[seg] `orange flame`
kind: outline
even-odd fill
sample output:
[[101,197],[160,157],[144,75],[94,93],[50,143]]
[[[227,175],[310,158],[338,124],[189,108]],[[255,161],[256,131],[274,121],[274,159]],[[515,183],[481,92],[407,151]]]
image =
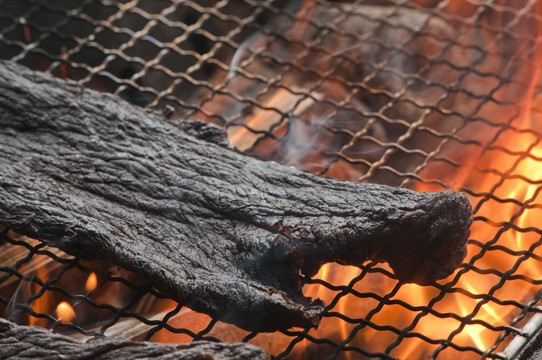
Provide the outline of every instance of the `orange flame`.
[[58,317],[58,319],[64,322],[69,322],[76,318],[76,315],[74,310],[72,306],[68,303],[64,301],[60,303],[59,303],[56,308],[56,313]]
[[88,277],[86,282],[85,285],[85,291],[88,292],[92,291],[93,290],[97,287],[97,277],[95,273],[93,271]]
[[[30,305],[35,313],[51,313],[51,308],[52,300],[54,295],[49,292],[45,291],[42,295],[36,298]],[[35,277],[39,279],[44,282],[49,279],[49,268],[47,265],[47,259],[42,256],[38,256],[34,259],[36,268]],[[30,316],[29,321],[30,325],[35,325],[43,327],[47,327],[48,323],[47,319]],[[36,297],[43,288],[36,283],[32,283],[32,295]]]

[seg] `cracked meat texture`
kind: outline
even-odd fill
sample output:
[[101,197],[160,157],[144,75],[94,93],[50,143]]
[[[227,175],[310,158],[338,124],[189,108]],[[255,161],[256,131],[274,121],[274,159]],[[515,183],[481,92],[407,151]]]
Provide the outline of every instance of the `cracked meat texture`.
[[106,360],[128,359],[189,360],[240,360],[244,359],[257,360],[269,360],[270,356],[256,346],[243,343],[222,343],[203,341],[198,341],[187,344],[163,344],[147,342],[139,342],[113,337],[105,337],[95,338],[83,343],[63,335],[57,334],[45,329],[34,326],[21,326],[0,318],[0,359],[20,360],[27,359],[64,359],[81,360],[85,359]]
[[400,280],[427,283],[448,276],[462,261],[471,220],[471,207],[465,195],[450,190],[432,193],[422,193],[380,185],[346,182],[321,177],[272,162],[264,162],[235,151],[227,143],[221,129],[198,122],[165,120],[160,113],[135,107],[113,96],[79,88],[70,83],[6,62],[0,68],[0,223],[77,256],[88,258],[103,258],[140,274],[160,290],[193,309],[250,330],[273,331],[298,326],[304,327],[317,326],[323,312],[323,303],[303,297],[298,270],[310,276],[325,262],[360,265],[368,259],[388,262]]

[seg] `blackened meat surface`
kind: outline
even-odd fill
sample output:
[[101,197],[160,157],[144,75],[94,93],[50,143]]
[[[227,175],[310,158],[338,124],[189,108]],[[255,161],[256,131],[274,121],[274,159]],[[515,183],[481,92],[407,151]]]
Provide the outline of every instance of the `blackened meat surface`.
[[272,162],[264,162],[235,151],[227,143],[220,128],[202,123],[166,120],[161,113],[135,107],[111,95],[85,90],[71,83],[6,62],[0,65],[0,223],[77,256],[88,258],[105,258],[145,277],[160,290],[193,309],[250,330],[271,331],[297,326],[306,327],[318,325],[323,309],[322,303],[302,296],[298,270],[312,276],[325,262],[359,265],[368,259],[388,262],[401,281],[427,283],[450,275],[465,256],[465,244],[472,220],[471,207],[464,194],[452,191],[425,193],[373,184],[346,182],[321,177]]
[[0,318],[0,359],[71,359],[75,360],[82,359],[110,360],[127,359],[155,359],[164,360],[168,359],[199,360],[235,360],[242,359],[269,360],[270,356],[258,347],[243,343],[221,343],[202,341],[185,344],[163,344],[147,342],[137,342],[119,338],[95,338],[83,343],[63,335],[57,334],[45,329],[34,326],[21,326]]

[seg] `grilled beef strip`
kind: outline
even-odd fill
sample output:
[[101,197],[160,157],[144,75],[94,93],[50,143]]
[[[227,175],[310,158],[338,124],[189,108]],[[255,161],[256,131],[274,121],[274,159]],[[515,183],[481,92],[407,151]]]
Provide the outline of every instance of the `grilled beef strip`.
[[273,162],[265,162],[238,152],[229,145],[221,128],[196,121],[166,120],[160,112],[136,107],[112,95],[85,90],[73,83],[30,70],[9,61],[0,64],[0,223],[20,233],[33,237],[73,255],[85,258],[103,258],[142,275],[155,287],[191,308],[248,330],[273,331],[293,327],[316,327],[322,315],[323,303],[303,296],[299,272],[313,276],[322,264],[329,262],[359,266],[370,259],[389,263],[399,280],[426,284],[450,275],[460,264],[466,253],[465,245],[472,219],[471,207],[465,195],[451,190],[425,193],[381,185],[340,181],[321,177]]
[[31,359],[71,359],[75,360],[92,359],[100,360],[135,359],[151,359],[165,360],[169,359],[184,360],[236,360],[241,359],[269,360],[270,356],[262,349],[253,345],[242,343],[221,343],[205,341],[198,341],[187,344],[167,344],[133,341],[115,337],[101,337],[93,338],[84,343],[63,335],[57,334],[45,329],[35,326],[22,326],[0,318],[0,358],[16,360]]

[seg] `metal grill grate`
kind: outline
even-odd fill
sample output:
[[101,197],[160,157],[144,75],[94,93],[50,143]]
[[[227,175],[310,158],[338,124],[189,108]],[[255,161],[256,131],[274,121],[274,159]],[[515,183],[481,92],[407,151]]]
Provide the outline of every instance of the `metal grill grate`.
[[[542,283],[539,214],[542,151],[540,147],[541,102],[539,72],[541,10],[536,0],[510,1],[470,0],[458,1],[322,1],[239,0],[221,1],[144,0],[55,0],[0,0],[0,59],[8,59],[73,80],[86,87],[114,93],[141,107],[171,107],[177,117],[207,120],[225,127],[232,143],[248,153],[306,169],[317,174],[355,181],[368,181],[425,190],[458,189],[468,194],[474,207],[475,219],[466,262],[453,277],[430,286],[400,285],[384,264],[369,263],[357,268],[326,265],[314,279],[305,278],[305,294],[323,299],[328,307],[318,330],[293,329],[276,334],[250,333],[193,312],[158,293],[133,274],[105,263],[80,260],[4,229],[0,241],[0,311],[12,320],[53,328],[79,338],[102,334],[165,342],[187,342],[196,339],[249,342],[262,346],[277,358],[317,358],[356,359],[372,358],[507,359],[515,353],[504,349],[515,335],[525,335],[524,324],[539,311]],[[62,300],[71,304],[78,316],[70,322],[60,321],[55,309]],[[91,272],[97,275],[97,286],[84,287]]]

